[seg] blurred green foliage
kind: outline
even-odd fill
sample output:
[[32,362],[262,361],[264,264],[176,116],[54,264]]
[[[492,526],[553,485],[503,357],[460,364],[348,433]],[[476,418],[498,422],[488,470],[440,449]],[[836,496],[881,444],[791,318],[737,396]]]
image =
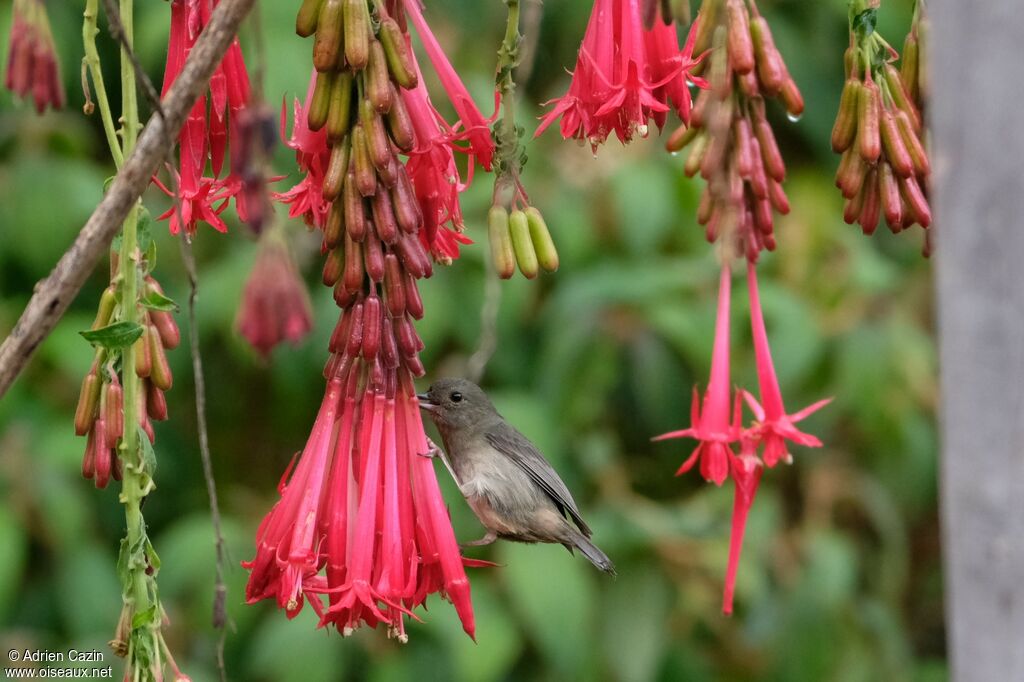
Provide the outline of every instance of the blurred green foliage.
[[[841,84],[846,14],[845,3],[761,2],[809,110],[798,125],[772,111],[787,161],[793,213],[777,223],[779,251],[763,258],[762,294],[777,368],[788,404],[795,409],[830,394],[836,401],[805,424],[827,444],[820,451],[798,450],[794,466],[767,471],[752,513],[737,583],[737,615],[727,619],[718,612],[728,546],[731,491],[672,474],[689,450],[686,442],[651,444],[648,437],[687,424],[691,386],[707,381],[713,332],[716,264],[694,220],[699,184],[682,178],[680,161],[662,152],[656,136],[623,149],[613,140],[597,156],[550,133],[530,144],[525,184],[547,217],[562,252],[562,270],[538,280],[503,283],[498,349],[484,378],[501,411],[544,449],[577,498],[621,576],[613,581],[558,547],[498,544],[468,552],[503,565],[471,572],[479,643],[464,637],[450,606],[435,601],[403,647],[370,630],[346,640],[317,630],[309,609],[292,622],[269,603],[244,606],[241,560],[252,557],[255,526],[276,499],[275,486],[290,457],[304,442],[324,386],[320,372],[337,312],[329,293],[316,283],[316,240],[295,225],[296,246],[309,272],[316,310],[316,330],[301,347],[280,349],[263,365],[233,332],[233,319],[255,247],[240,228],[224,236],[204,228],[197,242],[201,282],[199,324],[208,375],[210,431],[231,559],[226,656],[230,678],[242,680],[818,680],[941,680],[946,674],[936,495],[936,373],[929,264],[919,257],[919,234],[865,238],[843,223],[827,139]],[[98,492],[78,474],[83,440],[72,435],[72,413],[91,352],[76,332],[88,326],[107,277],[101,266],[0,407],[0,640],[11,647],[105,649],[120,610],[114,563],[124,521],[114,488]],[[97,202],[111,169],[98,120],[80,115],[80,3],[49,3],[70,102],[68,110],[40,118],[0,93],[0,335],[10,330],[37,281],[46,275]],[[158,488],[144,508],[163,566],[160,579],[171,647],[194,680],[214,680],[217,637],[210,624],[215,556],[198,454],[188,351],[183,346],[170,357],[178,381],[169,396],[172,421],[157,426]],[[443,269],[422,287],[428,313],[420,327],[431,377],[461,371],[479,336],[484,274],[480,247],[469,247],[455,267]],[[504,5],[496,0],[433,0],[428,17],[480,102],[488,105],[494,54],[503,31]],[[531,133],[539,103],[564,91],[591,2],[547,2],[521,115]],[[292,35],[294,2],[263,2],[267,95],[272,105],[306,91],[310,44]],[[149,73],[159,82],[166,43],[167,4],[147,1],[136,8],[138,50]],[[745,292],[738,284],[734,302],[734,382],[756,387]],[[156,230],[161,256],[157,273],[171,297],[188,298],[178,247],[164,230]],[[484,240],[483,218],[490,195],[489,178],[480,176],[463,204],[473,239]],[[910,2],[890,1],[883,7],[879,29],[897,45],[908,26]],[[441,475],[458,537],[476,538],[480,528],[453,486]],[[117,89],[115,51],[104,37],[101,48],[107,80]],[[292,155],[279,147],[276,170],[294,175]],[[11,0],[0,2],[0,33],[7,35]],[[153,192],[146,200],[155,211],[167,200]],[[251,27],[242,39],[252,56]]]

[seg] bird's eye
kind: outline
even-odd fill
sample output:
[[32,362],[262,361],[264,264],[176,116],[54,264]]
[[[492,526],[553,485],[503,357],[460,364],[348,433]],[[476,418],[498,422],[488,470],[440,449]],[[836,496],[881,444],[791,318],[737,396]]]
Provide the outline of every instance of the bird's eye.
[[450,394],[450,398],[452,402],[461,402],[463,398],[462,394],[459,392],[454,392]]

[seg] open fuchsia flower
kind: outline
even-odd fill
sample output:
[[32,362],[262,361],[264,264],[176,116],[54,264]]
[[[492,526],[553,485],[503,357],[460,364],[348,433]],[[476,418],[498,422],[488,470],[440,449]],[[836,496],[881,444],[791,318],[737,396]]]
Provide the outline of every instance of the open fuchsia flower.
[[[413,323],[425,314],[416,281],[432,275],[433,261],[452,262],[464,242],[459,194],[465,189],[455,163],[455,151],[470,154],[469,166],[491,167],[494,148],[487,125],[429,31],[417,2],[375,2],[372,7],[357,0],[343,4],[309,2],[318,12],[298,12],[297,31],[305,37],[316,33],[313,80],[303,106],[297,106],[289,146],[295,150],[303,181],[275,198],[290,205],[290,214],[323,231],[323,283],[334,288],[334,298],[342,312],[330,340],[326,393],[307,445],[281,483],[281,498],[260,526],[246,597],[250,603],[272,597],[292,618],[308,599],[324,626],[333,625],[345,635],[362,625],[387,625],[389,635],[406,641],[405,620],[435,592],[452,602],[468,635],[474,636],[475,624],[465,566],[485,564],[462,559],[430,459],[413,380],[425,372],[418,353],[424,348]],[[449,126],[432,106],[403,24],[407,11],[461,120]],[[367,37],[369,42],[328,40],[346,21],[350,30]]]
[[629,143],[635,135],[647,137],[651,118],[661,128],[671,107],[684,123],[688,125],[691,105],[688,83],[707,85],[690,73],[701,59],[692,57],[697,24],[693,24],[684,47],[680,50],[674,22],[657,15],[651,27],[645,27],[642,16],[641,0],[595,0],[568,92],[554,102],[554,108],[544,116],[535,134],[540,134],[560,117],[561,136],[589,142],[595,151],[613,131],[621,142]]
[[[240,46],[236,37],[211,79],[209,95],[201,96],[193,107],[179,135],[179,165],[170,189],[160,181],[155,182],[168,195],[176,198],[175,204],[159,218],[168,219],[171,233],[176,235],[183,229],[188,237],[194,236],[199,222],[204,222],[224,233],[228,228],[220,217],[230,199],[243,189],[243,184],[235,178],[220,178],[227,149],[229,136],[237,139],[236,128],[241,111],[249,104],[250,85]],[[171,4],[171,24],[163,86],[161,96],[165,95],[183,69],[185,61],[219,0],[173,0]],[[243,204],[239,203],[241,220],[245,220]],[[205,176],[208,162],[213,176]]]
[[13,4],[13,18],[11,26],[5,83],[6,88],[22,98],[32,98],[37,113],[42,114],[47,106],[57,110],[64,106],[65,98],[58,56],[55,47],[48,17],[43,0],[15,0]]

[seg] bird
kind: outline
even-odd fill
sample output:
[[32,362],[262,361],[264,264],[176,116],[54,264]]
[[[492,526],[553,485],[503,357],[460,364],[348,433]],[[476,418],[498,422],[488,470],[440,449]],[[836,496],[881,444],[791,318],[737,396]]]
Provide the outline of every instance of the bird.
[[[565,484],[535,445],[502,417],[482,389],[468,379],[449,378],[435,381],[425,393],[416,394],[420,407],[428,413],[440,433],[448,457],[445,462],[469,505],[487,532],[483,538],[464,544],[469,547],[487,545],[499,538],[524,543],[560,543],[572,553],[577,548],[597,569],[614,576],[616,572],[612,561],[590,539],[592,532],[581,516],[577,505]],[[428,456],[446,454],[433,447]]]

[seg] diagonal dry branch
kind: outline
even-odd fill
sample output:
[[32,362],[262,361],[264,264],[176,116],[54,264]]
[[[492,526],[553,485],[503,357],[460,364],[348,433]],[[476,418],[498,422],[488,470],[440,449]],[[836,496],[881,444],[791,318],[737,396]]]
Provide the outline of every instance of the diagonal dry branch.
[[252,8],[256,0],[221,0],[187,60],[184,69],[163,100],[163,117],[155,113],[145,127],[132,154],[127,160],[106,194],[72,244],[47,278],[38,283],[28,304],[9,336],[0,347],[0,399],[4,395],[42,341],[48,336],[109,246],[131,208],[149,185],[150,179],[171,148],[188,114],[199,95],[207,89],[210,78],[235,36],[242,21]]

